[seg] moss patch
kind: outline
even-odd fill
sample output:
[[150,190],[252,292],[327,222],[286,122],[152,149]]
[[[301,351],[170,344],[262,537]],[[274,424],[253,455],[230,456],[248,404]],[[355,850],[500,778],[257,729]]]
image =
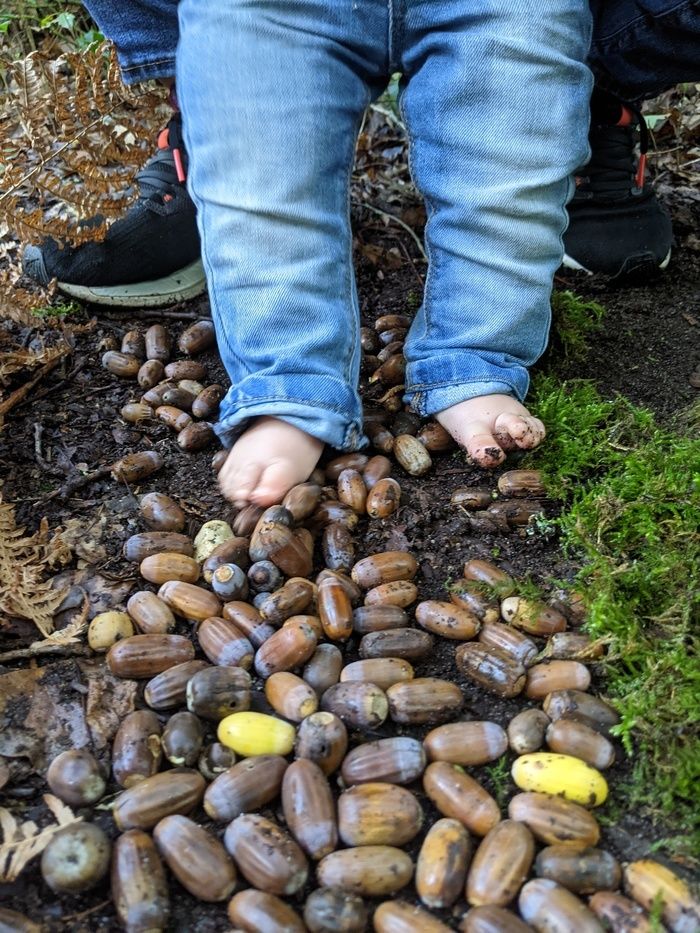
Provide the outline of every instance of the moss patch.
[[560,382],[543,375],[534,381],[532,406],[548,427],[547,444],[527,457],[522,466],[542,470],[550,493],[566,502],[557,523],[564,548],[584,561],[573,585],[584,592],[589,610],[587,628],[592,636],[609,640],[605,690],[622,717],[617,732],[633,762],[633,778],[625,790],[628,804],[661,813],[687,835],[688,848],[700,852],[700,662],[698,658],[700,599],[700,440],[682,427],[676,432],[659,428],[650,412],[634,406],[622,397],[604,401],[590,383],[579,381]]

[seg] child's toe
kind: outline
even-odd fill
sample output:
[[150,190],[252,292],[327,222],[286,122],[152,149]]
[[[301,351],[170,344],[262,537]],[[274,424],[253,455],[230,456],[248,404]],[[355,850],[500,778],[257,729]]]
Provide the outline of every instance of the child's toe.
[[467,433],[465,440],[465,447],[468,455],[475,464],[488,469],[494,468],[504,461],[505,454],[494,437],[488,433],[475,433],[471,435]]
[[260,464],[256,462],[249,462],[241,466],[233,472],[231,476],[225,479],[225,486],[222,482],[222,490],[225,496],[239,508],[251,502],[251,497],[258,484],[262,469]]
[[496,437],[505,436],[510,438],[515,446],[524,449],[531,449],[539,445],[545,437],[545,428],[540,419],[530,415],[526,415],[503,413],[496,419],[495,426]]
[[269,506],[280,502],[292,486],[296,484],[297,480],[293,473],[293,466],[289,461],[281,460],[267,466],[262,470],[255,488],[251,494],[251,501],[260,506]]

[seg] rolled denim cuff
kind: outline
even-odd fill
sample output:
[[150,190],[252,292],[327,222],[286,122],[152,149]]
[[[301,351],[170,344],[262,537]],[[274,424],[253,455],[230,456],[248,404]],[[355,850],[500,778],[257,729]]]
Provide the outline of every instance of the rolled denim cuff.
[[477,397],[494,394],[508,394],[523,402],[529,386],[529,375],[526,367],[513,363],[491,362],[486,354],[483,358],[467,352],[444,356],[438,361],[421,361],[409,364],[406,371],[406,390],[404,401],[410,404],[414,411],[423,416],[434,415],[456,404]]
[[[232,386],[220,405],[219,421],[212,427],[225,447],[230,447],[254,418],[265,416],[276,417],[323,441],[335,449],[346,451],[354,451],[366,446],[368,442],[363,433],[358,397],[343,383],[320,376],[306,374],[298,376],[308,390],[308,399],[295,399],[274,391],[276,380],[251,375],[240,386]],[[313,401],[314,396],[323,398],[334,397],[336,401],[332,406],[326,401]]]
[[175,77],[175,58],[171,57],[163,58],[153,61],[134,62],[118,52],[118,59],[123,80],[126,85],[131,85],[151,80]]

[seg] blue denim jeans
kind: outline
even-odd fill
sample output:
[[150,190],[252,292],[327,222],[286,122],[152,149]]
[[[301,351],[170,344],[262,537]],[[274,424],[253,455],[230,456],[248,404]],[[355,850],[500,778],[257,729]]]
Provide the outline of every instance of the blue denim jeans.
[[231,440],[253,416],[275,415],[340,449],[353,449],[363,444],[361,404],[357,391],[359,365],[358,310],[352,270],[348,194],[356,134],[367,103],[382,90],[390,73],[403,73],[400,102],[409,136],[412,175],[427,204],[426,248],[430,259],[424,301],[406,340],[406,398],[421,415],[434,414],[458,402],[495,391],[525,397],[529,367],[547,344],[551,280],[561,258],[571,173],[586,160],[590,73],[583,63],[590,41],[590,15],[585,0],[556,0],[544,6],[532,0],[196,0],[138,2],[140,17],[124,17],[131,0],[120,6],[121,33],[108,26],[114,8],[91,0],[90,8],[104,32],[116,41],[127,80],[167,74],[165,63],[173,58],[173,14],[179,14],[178,91],[190,161],[189,187],[198,209],[203,254],[220,351],[233,385],[221,405],[219,434]]

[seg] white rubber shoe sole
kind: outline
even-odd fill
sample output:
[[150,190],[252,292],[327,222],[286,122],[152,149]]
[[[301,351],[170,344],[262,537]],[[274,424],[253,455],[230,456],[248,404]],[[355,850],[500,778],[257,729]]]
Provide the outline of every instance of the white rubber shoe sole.
[[201,260],[196,261],[169,276],[153,281],[121,285],[99,286],[83,286],[58,281],[57,286],[62,293],[88,303],[118,307],[163,307],[196,297],[206,291],[206,281]]
[[[614,277],[634,273],[648,267],[650,271],[661,270],[665,270],[670,262],[672,250],[670,248],[667,254],[661,263],[657,263],[650,254],[646,254],[628,259],[625,264]],[[565,253],[562,260],[562,265],[572,270],[585,272],[587,274],[591,275],[595,273],[588,269],[571,257]]]

